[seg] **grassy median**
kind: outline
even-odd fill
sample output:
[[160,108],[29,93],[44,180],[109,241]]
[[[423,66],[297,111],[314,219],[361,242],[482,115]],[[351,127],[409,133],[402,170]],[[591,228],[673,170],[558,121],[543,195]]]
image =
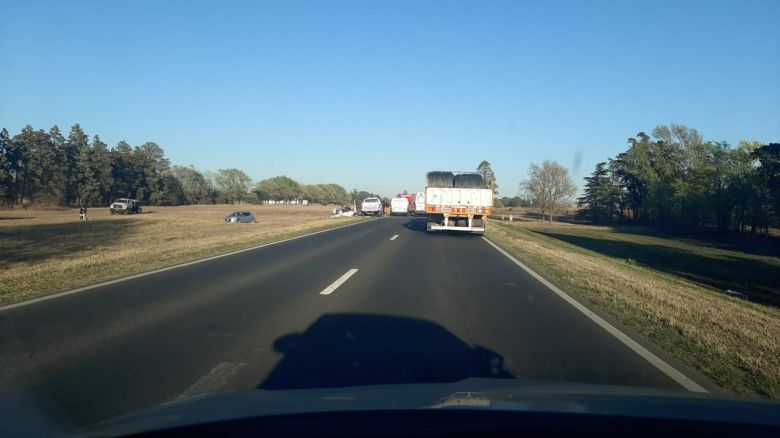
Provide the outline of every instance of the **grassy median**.
[[[107,208],[89,210],[89,222],[78,222],[78,210],[20,210],[0,211],[0,304],[7,304],[200,258],[342,225],[364,219],[358,218],[327,219],[331,207],[315,206],[253,206],[211,205],[175,207],[145,207],[142,215],[109,215]],[[253,211],[257,218],[257,224],[226,224],[222,218],[235,210]]]
[[[681,239],[663,235],[642,227],[606,227],[533,221],[507,222],[491,221],[487,237],[563,289],[576,294],[608,313],[708,377],[715,383],[734,392],[780,398],[780,308],[776,307],[780,296],[780,259],[776,242],[742,242],[712,239]],[[726,289],[746,294],[750,299],[727,296]]]

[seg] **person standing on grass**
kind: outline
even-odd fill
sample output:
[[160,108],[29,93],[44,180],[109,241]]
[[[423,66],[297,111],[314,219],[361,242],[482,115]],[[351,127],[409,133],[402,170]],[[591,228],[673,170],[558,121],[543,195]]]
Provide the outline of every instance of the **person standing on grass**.
[[80,221],[85,221],[86,219],[86,210],[84,206],[82,205],[80,205]]
[[83,220],[86,221],[88,220],[87,214],[87,210],[88,210],[86,206],[83,206]]

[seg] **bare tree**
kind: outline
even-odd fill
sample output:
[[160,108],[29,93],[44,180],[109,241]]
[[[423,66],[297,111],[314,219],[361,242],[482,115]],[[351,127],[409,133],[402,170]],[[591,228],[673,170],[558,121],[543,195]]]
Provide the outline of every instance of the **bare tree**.
[[554,212],[567,202],[576,194],[576,187],[566,168],[553,161],[545,160],[541,166],[531,163],[529,169],[529,178],[520,183],[521,190],[525,192],[534,205],[541,208],[542,220],[546,219],[544,214],[549,213],[549,220],[552,221]]

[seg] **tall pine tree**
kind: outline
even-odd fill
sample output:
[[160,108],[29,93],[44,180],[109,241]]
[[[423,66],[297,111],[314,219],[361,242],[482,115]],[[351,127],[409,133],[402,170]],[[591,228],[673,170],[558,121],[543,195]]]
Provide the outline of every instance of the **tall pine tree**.
[[87,136],[77,123],[71,129],[67,140],[64,145],[65,175],[65,205],[75,205],[79,203],[79,197],[82,192],[86,193],[90,190],[80,188],[84,171],[83,166],[80,162],[88,158],[89,153],[83,151],[89,147],[89,142]]
[[600,223],[608,221],[612,219],[616,208],[616,190],[605,161],[597,164],[595,169],[591,176],[585,178],[584,194],[578,200],[578,205],[582,208],[584,213],[590,217],[594,223]]

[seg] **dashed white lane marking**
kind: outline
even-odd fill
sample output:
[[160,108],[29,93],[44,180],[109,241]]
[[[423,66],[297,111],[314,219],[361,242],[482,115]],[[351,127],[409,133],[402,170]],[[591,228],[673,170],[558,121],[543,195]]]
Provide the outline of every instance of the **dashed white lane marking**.
[[388,240],[392,241],[399,237],[399,235],[395,235],[393,236]]
[[621,342],[666,375],[689,391],[703,393],[709,392],[697,383],[635,341],[605,320],[577,301],[497,245],[485,237],[482,238],[502,254],[572,306]]
[[12,309],[77,293],[114,284],[122,282],[188,266],[217,259],[234,255],[241,253],[300,239],[332,231],[365,223],[371,222],[372,220],[360,221],[328,229],[280,240],[234,251],[204,258],[167,267],[131,275],[117,279],[86,286],[50,295],[32,299],[9,305],[0,306],[0,312]]
[[178,396],[178,399],[191,397],[199,394],[212,393],[218,391],[227,385],[229,378],[238,372],[242,367],[246,366],[246,363],[240,362],[223,362],[214,367],[211,371],[200,378],[186,390]]
[[338,279],[326,288],[319,293],[322,295],[329,295],[331,294],[344,283],[360,269],[352,268],[343,275]]

